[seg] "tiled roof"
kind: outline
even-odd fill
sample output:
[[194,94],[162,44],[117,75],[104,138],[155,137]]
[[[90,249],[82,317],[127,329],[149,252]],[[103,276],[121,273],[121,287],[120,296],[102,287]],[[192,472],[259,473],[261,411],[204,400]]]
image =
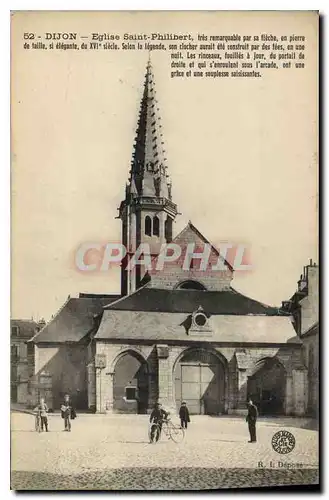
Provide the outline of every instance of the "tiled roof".
[[201,306],[206,313],[211,314],[246,315],[250,314],[259,315],[267,315],[271,316],[282,315],[289,316],[289,314],[282,311],[277,308],[266,305],[245,296],[232,289],[221,291],[183,290],[172,290],[155,288],[143,287],[132,294],[110,304],[105,307],[105,309],[118,310],[170,312],[175,313],[191,313]]
[[90,332],[94,326],[94,318],[102,312],[103,306],[109,303],[109,298],[103,296],[103,298],[69,298],[58,312],[33,339],[33,342],[38,343],[57,342],[61,343],[66,342],[78,342]]
[[214,315],[209,318],[209,331],[197,333],[194,331],[187,334],[184,324],[188,315],[184,313],[176,313],[108,310],[104,311],[100,325],[95,338],[108,340],[115,339],[140,339],[154,341],[184,341],[188,340],[230,343],[261,343],[284,344],[294,335],[294,329],[289,316],[249,316],[227,315]]

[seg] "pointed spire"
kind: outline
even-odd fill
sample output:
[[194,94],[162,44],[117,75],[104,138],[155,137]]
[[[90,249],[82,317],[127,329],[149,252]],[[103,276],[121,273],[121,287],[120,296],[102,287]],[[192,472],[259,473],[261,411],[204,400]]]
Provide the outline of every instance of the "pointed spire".
[[132,162],[130,183],[135,185],[131,188],[136,194],[148,196],[159,196],[171,199],[170,192],[165,154],[161,129],[161,118],[159,114],[159,110],[156,95],[153,70],[149,51],[149,56],[146,70],[143,93],[136,132]]

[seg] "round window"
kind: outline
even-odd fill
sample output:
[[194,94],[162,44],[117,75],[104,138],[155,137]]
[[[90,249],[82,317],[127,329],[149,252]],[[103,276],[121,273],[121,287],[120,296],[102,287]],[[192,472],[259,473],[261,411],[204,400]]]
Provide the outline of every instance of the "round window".
[[204,313],[198,313],[197,315],[196,313],[194,320],[196,324],[196,325],[200,326],[204,326],[206,324],[207,318]]

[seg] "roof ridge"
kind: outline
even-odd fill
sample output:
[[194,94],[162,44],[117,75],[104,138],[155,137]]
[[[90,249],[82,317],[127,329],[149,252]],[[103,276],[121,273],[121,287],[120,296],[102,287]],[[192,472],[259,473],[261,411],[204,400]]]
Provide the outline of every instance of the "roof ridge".
[[[281,310],[280,307],[270,305],[253,298],[238,291],[231,286],[230,287],[231,289],[234,293],[239,295],[243,297],[258,303],[259,304],[260,304],[264,307],[273,309],[277,309],[279,311]],[[290,316],[290,314],[286,314],[289,316]]]
[[146,288],[148,283],[146,283],[146,284],[137,289],[133,292],[129,294],[119,298],[119,299],[112,302],[104,306],[103,307],[104,310],[106,310],[112,306],[113,305],[115,305],[120,302],[127,298],[132,296],[133,295],[138,294],[136,293]]
[[39,322],[39,321],[32,319],[16,318],[10,318],[10,320],[11,322],[16,321],[20,321],[25,322],[34,323],[38,324]]

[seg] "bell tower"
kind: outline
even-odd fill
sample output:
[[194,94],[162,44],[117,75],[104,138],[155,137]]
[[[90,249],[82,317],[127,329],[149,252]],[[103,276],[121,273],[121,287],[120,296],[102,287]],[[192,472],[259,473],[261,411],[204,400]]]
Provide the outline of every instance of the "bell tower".
[[126,295],[132,293],[141,286],[141,282],[144,276],[144,271],[138,264],[133,270],[125,270],[127,262],[141,244],[148,244],[152,256],[158,255],[162,244],[172,242],[172,230],[173,222],[177,214],[177,205],[172,202],[171,183],[167,170],[161,122],[156,95],[153,72],[150,59],[147,66],[142,97],[133,150],[129,181],[126,186],[125,198],[119,208],[119,217],[122,222],[122,243],[127,250],[127,256],[121,267],[121,294]]

